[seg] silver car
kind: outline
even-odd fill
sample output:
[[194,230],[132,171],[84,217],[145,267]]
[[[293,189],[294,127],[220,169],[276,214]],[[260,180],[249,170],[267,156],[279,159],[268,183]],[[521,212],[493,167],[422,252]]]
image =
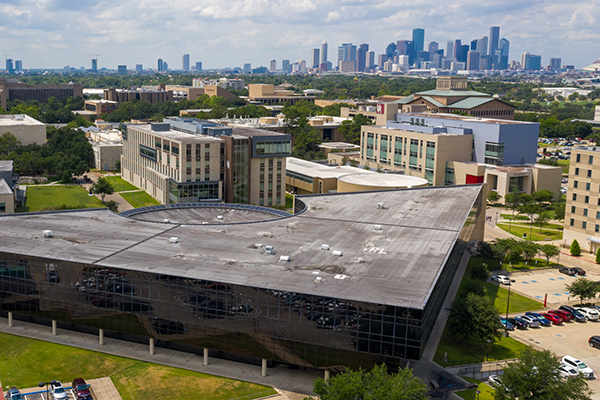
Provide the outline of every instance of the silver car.
[[519,318],[525,321],[529,326],[530,327],[540,327],[540,323],[538,319],[527,315],[518,315],[517,318]]

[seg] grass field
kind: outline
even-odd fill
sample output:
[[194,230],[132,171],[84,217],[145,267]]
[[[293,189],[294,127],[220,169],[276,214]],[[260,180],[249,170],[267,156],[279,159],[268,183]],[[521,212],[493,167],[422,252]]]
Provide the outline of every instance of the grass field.
[[149,195],[149,194],[144,191],[140,191],[136,192],[120,193],[121,196],[135,208],[143,207],[148,206],[155,205],[159,205],[160,203]]
[[[534,241],[538,241],[555,240],[562,239],[563,233],[562,231],[542,229],[542,233],[540,235],[539,227],[533,227],[533,230],[529,227],[519,226],[513,224],[510,228],[510,233],[514,235],[522,238],[524,234],[532,240]],[[509,233],[509,224],[505,223],[501,223],[497,225],[497,226]]]
[[51,207],[55,209],[65,205],[71,208],[90,208],[105,207],[100,200],[93,196],[89,196],[87,191],[82,187],[74,185],[54,185],[50,186],[30,186],[27,188],[26,201],[26,206],[17,211],[28,212],[40,211]]
[[68,385],[76,376],[88,379],[110,376],[120,394],[124,400],[141,400],[167,398],[190,399],[226,400],[251,395],[243,399],[253,399],[277,393],[272,388],[260,385],[159,365],[41,341],[0,333],[0,374],[4,386],[15,386],[23,388],[36,387],[38,382],[53,379],[59,380]]
[[[455,392],[457,395],[466,400],[494,400],[495,390],[488,385],[476,379],[471,378],[467,377],[462,378],[472,383],[477,383],[479,388]],[[479,395],[475,392],[478,390],[480,391]]]
[[500,214],[500,217],[507,220],[522,220],[529,221],[529,219],[527,216],[516,214],[515,213],[514,218],[512,214]]
[[510,272],[529,270],[539,268],[546,268],[559,267],[563,265],[551,261],[547,266],[545,259],[541,258],[535,258],[530,262],[527,263],[523,261],[516,263],[504,263],[501,265],[499,260],[491,259],[485,259],[482,257],[471,257],[469,262],[469,266],[476,265],[481,265],[484,261],[489,271],[500,270],[506,270]]
[[103,177],[110,182],[113,186],[116,192],[135,190],[140,190],[140,188],[136,187],[128,182],[127,182],[120,177],[118,176],[105,176],[107,177]]

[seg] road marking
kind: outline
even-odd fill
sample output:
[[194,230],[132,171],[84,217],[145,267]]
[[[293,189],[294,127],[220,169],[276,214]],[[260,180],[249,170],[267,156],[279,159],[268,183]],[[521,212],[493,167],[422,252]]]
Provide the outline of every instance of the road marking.
[[561,296],[561,294],[559,293],[554,293],[555,296]]
[[538,282],[536,280],[532,280],[529,282],[536,283]]

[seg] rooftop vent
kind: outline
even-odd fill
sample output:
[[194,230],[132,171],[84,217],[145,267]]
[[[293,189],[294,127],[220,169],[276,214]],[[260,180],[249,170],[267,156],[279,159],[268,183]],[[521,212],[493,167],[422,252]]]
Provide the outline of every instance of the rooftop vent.
[[382,226],[380,225],[374,225],[374,229],[377,230],[382,230]]
[[338,274],[333,277],[336,279],[344,279],[348,276],[342,274]]
[[51,230],[44,230],[43,233],[43,237],[48,238],[54,237],[53,236],[53,231]]
[[217,218],[217,220],[223,220],[223,216],[222,215],[218,215]]
[[321,246],[321,250],[329,250],[330,248],[330,246],[326,244],[322,244]]
[[333,256],[337,256],[341,257],[342,255],[342,251],[336,250],[334,251],[333,252]]
[[263,244],[257,243],[255,245],[254,243],[254,248],[260,248],[264,245]]
[[269,255],[273,255],[275,254],[274,247],[271,245],[267,245],[269,246],[265,246],[265,254]]
[[290,262],[289,261],[291,260],[290,256],[280,256],[280,261]]
[[380,209],[385,209],[385,204],[383,202],[379,202],[378,204],[377,202],[377,208]]
[[170,223],[170,220],[168,219],[163,219],[163,222],[166,223]]
[[319,276],[315,278],[315,282],[318,283],[323,283],[323,281],[322,277]]
[[169,239],[169,243],[179,243],[179,241],[178,237],[172,237]]

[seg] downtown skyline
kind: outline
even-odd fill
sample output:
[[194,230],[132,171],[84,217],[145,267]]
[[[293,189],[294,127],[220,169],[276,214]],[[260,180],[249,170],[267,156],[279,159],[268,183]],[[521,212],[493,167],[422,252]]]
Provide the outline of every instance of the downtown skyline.
[[66,66],[91,68],[91,59],[100,54],[98,68],[114,69],[123,64],[134,70],[136,63],[156,70],[158,57],[167,61],[171,69],[181,69],[182,54],[190,54],[190,66],[202,61],[204,69],[239,67],[251,62],[252,67],[269,66],[272,59],[276,60],[280,69],[282,59],[310,61],[311,51],[325,41],[329,44],[328,60],[335,64],[337,58],[334,52],[342,43],[368,43],[376,55],[383,53],[390,42],[412,39],[413,28],[423,28],[425,32],[424,42],[437,41],[442,49],[448,40],[462,39],[464,43],[489,33],[489,26],[501,26],[500,36],[511,41],[510,60],[519,60],[519,55],[524,51],[542,55],[542,65],[547,65],[551,57],[562,58],[563,64],[574,64],[576,68],[582,68],[600,57],[600,35],[594,27],[600,15],[600,6],[577,1],[567,4],[551,1],[523,4],[512,1],[487,3],[483,6],[457,0],[443,9],[430,0],[419,3],[353,0],[291,3],[266,0],[245,0],[226,5],[218,1],[206,0],[198,2],[180,1],[167,4],[153,0],[128,4],[115,4],[102,0],[94,0],[84,3],[72,0],[0,0],[0,52],[6,57],[22,61],[25,69],[58,69]]

